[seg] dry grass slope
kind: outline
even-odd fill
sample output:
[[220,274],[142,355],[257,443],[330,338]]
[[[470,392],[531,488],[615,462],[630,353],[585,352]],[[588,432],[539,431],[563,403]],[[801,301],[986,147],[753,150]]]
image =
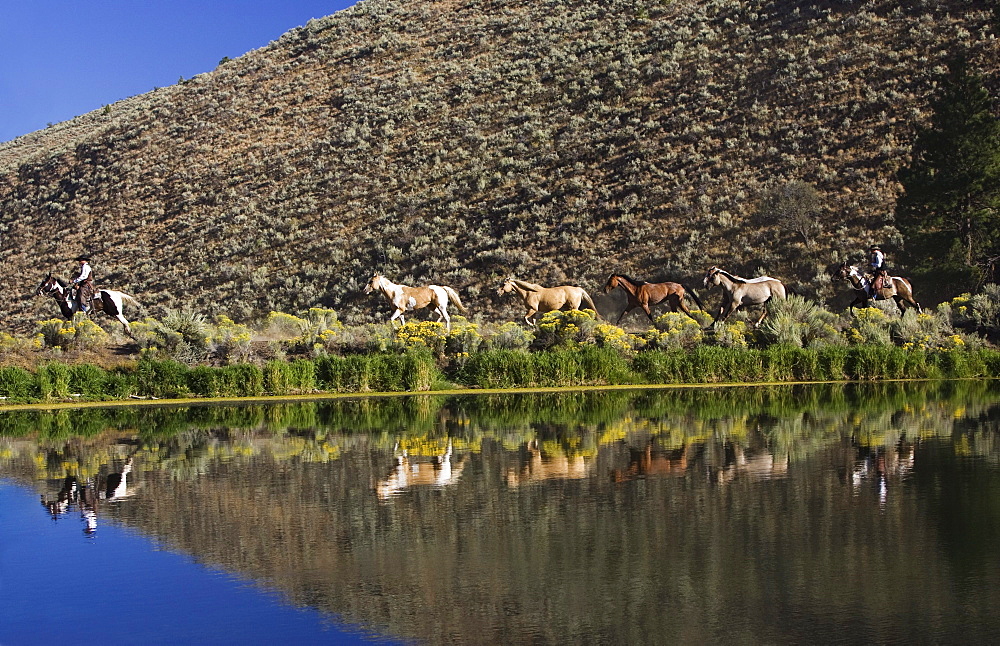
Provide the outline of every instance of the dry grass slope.
[[[15,286],[0,327],[19,331],[56,312],[50,302],[26,296],[49,269],[66,276],[79,252],[91,253],[101,283],[136,295],[153,314],[181,308],[248,321],[273,309],[293,313],[314,306],[333,307],[349,324],[384,319],[384,304],[359,293],[376,266],[397,282],[454,284],[475,313],[513,319],[517,309],[493,296],[499,279],[512,271],[546,285],[572,281],[596,292],[611,271],[691,283],[713,262],[746,274],[762,268],[808,296],[832,297],[826,267],[874,241],[902,243],[890,217],[899,190],[894,171],[907,162],[914,131],[928,119],[928,102],[950,56],[966,53],[997,95],[1000,85],[995,18],[986,3],[951,0],[912,2],[687,0],[665,1],[480,0],[411,2],[364,0],[356,7],[293,30],[274,43],[185,82],[130,99],[0,146],[0,254]],[[794,180],[815,186],[823,203],[809,245],[794,231],[761,217],[758,206],[766,192]]]

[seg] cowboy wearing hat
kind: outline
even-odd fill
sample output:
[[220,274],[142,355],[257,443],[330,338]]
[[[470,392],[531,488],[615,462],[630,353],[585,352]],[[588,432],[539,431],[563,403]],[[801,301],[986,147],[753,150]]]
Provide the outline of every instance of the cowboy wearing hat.
[[95,290],[94,282],[91,268],[89,264],[89,257],[82,255],[75,259],[80,265],[76,274],[71,283],[76,289],[75,297],[81,309],[84,313],[89,313],[91,308],[91,303]]
[[870,265],[873,276],[873,280],[871,286],[871,295],[874,299],[880,290],[884,287],[887,276],[887,271],[885,261],[885,256],[879,245],[873,244],[870,248]]

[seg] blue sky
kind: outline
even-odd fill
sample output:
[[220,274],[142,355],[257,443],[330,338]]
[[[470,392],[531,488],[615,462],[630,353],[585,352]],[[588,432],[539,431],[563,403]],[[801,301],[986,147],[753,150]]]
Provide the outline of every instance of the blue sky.
[[354,4],[353,0],[0,0],[0,143],[122,100],[214,69],[223,57],[235,58],[275,40],[289,30]]

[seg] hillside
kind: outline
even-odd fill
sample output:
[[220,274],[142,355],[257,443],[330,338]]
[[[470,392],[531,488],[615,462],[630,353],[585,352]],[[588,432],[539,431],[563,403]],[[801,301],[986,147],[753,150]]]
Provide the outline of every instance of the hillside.
[[[1000,49],[993,35],[997,23],[987,3],[954,0],[897,2],[708,0],[585,2],[562,0],[363,0],[358,6],[291,31],[277,41],[185,82],[132,98],[0,146],[0,255],[15,287],[0,329],[23,330],[56,313],[51,302],[29,295],[48,270],[68,277],[74,256],[89,252],[102,285],[133,293],[154,316],[171,307],[249,320],[273,310],[297,313],[313,306],[334,307],[347,322],[383,320],[389,308],[359,291],[376,267],[398,282],[448,284],[459,288],[470,309],[491,319],[514,320],[519,308],[494,295],[503,275],[513,273],[544,284],[574,282],[598,293],[610,271],[694,283],[711,263],[749,274],[762,268],[802,293],[829,300],[835,292],[826,277],[829,265],[876,242],[904,245],[892,222],[897,168],[907,163],[914,131],[929,118],[928,103],[950,57],[962,52],[985,77],[994,96],[1000,95]],[[809,241],[758,214],[764,193],[795,179],[816,186],[824,206]]]

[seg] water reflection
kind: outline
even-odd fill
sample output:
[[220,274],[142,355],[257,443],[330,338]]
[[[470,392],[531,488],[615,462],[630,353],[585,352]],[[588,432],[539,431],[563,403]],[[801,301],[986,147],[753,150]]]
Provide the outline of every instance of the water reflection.
[[399,442],[394,449],[396,464],[389,476],[377,484],[376,491],[379,498],[384,500],[404,492],[413,487],[426,487],[441,488],[457,482],[464,468],[467,456],[463,456],[452,463],[453,446],[449,439],[444,450],[438,454],[427,457],[413,455],[405,448],[400,451]]
[[[991,382],[608,392],[505,396],[419,397],[233,408],[119,409],[0,415],[0,472],[36,484],[56,515],[85,510],[138,529],[176,550],[282,590],[292,601],[396,634],[434,643],[523,642],[798,642],[847,637],[851,641],[986,639],[1000,634],[992,609],[1000,600],[1000,557],[991,547],[1000,536],[1000,475],[1000,389]],[[109,494],[115,472],[132,495]],[[96,492],[90,504],[77,492]]]
[[78,511],[85,524],[84,532],[90,536],[97,531],[99,505],[114,503],[132,494],[127,482],[132,468],[132,461],[129,457],[119,469],[102,475],[96,479],[92,478],[81,483],[75,475],[67,474],[63,480],[62,486],[54,498],[48,498],[43,494],[41,498],[42,505],[47,509],[53,520],[57,520],[75,510]]

